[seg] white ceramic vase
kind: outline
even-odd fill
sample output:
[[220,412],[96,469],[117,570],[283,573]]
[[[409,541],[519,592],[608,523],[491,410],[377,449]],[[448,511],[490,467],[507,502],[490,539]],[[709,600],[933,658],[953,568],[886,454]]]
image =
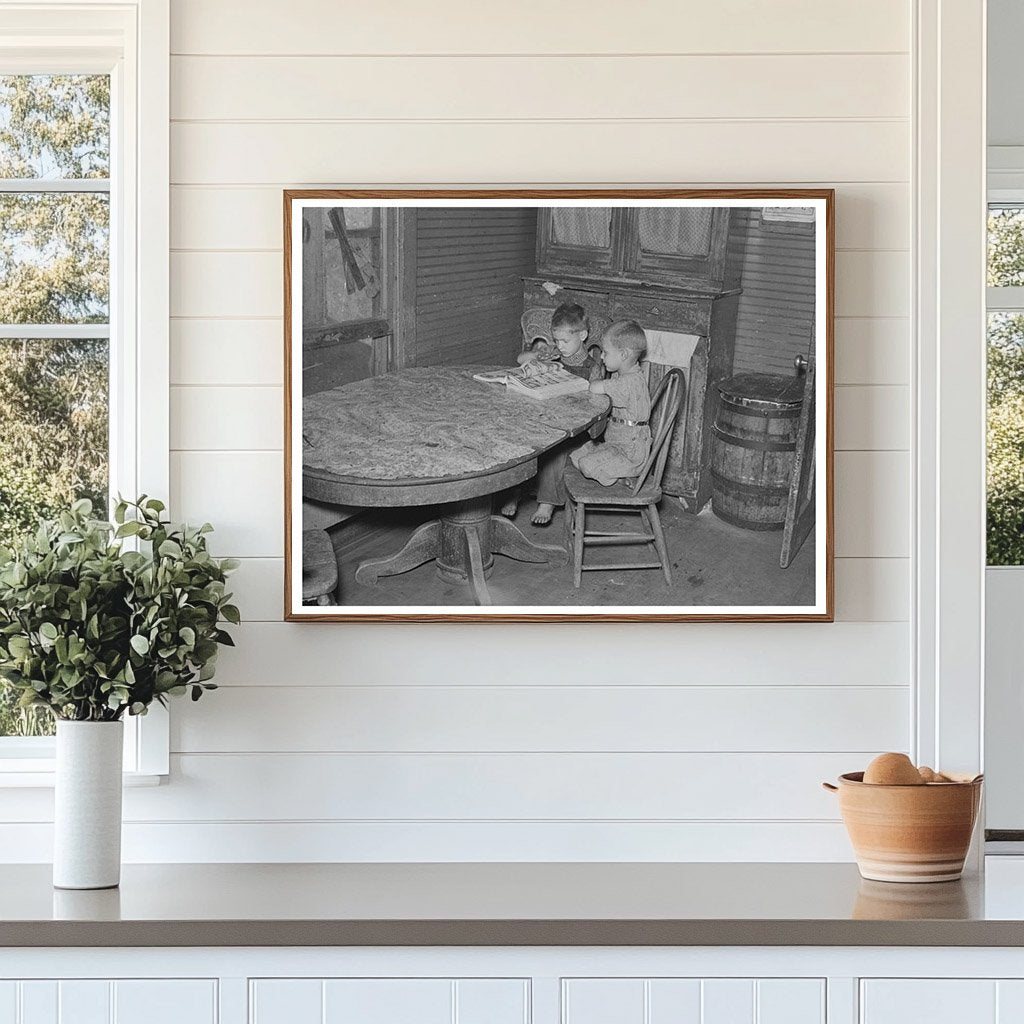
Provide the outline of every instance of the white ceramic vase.
[[111,888],[119,885],[121,853],[123,722],[58,721],[56,728],[56,775],[53,885],[58,888],[75,889]]

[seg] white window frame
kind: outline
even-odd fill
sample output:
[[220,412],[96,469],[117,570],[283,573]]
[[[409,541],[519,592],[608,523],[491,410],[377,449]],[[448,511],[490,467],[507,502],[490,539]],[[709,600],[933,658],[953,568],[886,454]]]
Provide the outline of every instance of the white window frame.
[[[1006,834],[1019,832],[1024,824],[1024,799],[1016,782],[1020,764],[1020,730],[1024,716],[1020,707],[1018,669],[1021,645],[1017,642],[1017,600],[1024,589],[1024,566],[986,566],[987,591],[990,625],[986,635],[986,718],[985,723],[986,767],[988,772],[986,828]],[[990,147],[988,153],[988,206],[1024,206],[1024,147]],[[990,287],[986,288],[986,313],[1024,313],[1024,287]],[[986,844],[986,854],[1020,855],[1024,847],[1020,841],[1002,839]]]
[[[169,0],[123,0],[111,4],[86,0],[0,0],[0,74],[89,73],[111,75],[110,386],[110,493],[157,495],[167,501],[169,484]],[[143,783],[169,773],[169,723],[167,712],[157,705],[145,716],[126,717],[124,769],[128,780]],[[52,739],[4,737],[0,739],[0,787],[16,785],[47,786],[53,783],[54,752]],[[62,329],[63,337],[74,336],[75,330]],[[18,328],[20,338],[30,334]]]

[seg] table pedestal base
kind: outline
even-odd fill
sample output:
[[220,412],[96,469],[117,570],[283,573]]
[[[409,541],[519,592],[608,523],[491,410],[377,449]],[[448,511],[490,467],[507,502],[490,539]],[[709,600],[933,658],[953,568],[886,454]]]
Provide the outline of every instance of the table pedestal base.
[[485,496],[450,504],[439,519],[420,526],[400,551],[388,557],[364,561],[356,570],[355,580],[362,585],[374,585],[380,577],[404,573],[430,560],[436,560],[437,573],[443,580],[471,586],[477,606],[493,604],[485,581],[494,567],[494,554],[501,554],[519,561],[564,564],[569,554],[561,547],[553,545],[537,545],[527,539],[517,527],[504,517],[491,514],[492,496]]

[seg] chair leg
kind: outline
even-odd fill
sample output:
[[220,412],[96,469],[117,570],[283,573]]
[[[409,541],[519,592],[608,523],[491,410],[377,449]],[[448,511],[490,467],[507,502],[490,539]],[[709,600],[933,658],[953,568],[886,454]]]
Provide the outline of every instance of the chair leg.
[[671,585],[672,581],[670,564],[665,539],[661,525],[658,510],[656,504],[648,504],[647,509],[654,536],[654,542],[660,559],[667,584]]
[[584,548],[585,514],[585,503],[577,502],[575,507],[574,538],[574,588],[579,589],[581,585]]
[[573,552],[573,521],[575,513],[575,507],[572,497],[567,495],[565,504],[563,510],[565,541],[565,546],[567,554],[571,557]]

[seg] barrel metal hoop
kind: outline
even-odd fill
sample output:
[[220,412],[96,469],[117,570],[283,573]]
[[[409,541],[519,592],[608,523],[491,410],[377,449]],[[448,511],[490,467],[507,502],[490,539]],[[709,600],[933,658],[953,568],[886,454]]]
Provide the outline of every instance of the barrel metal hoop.
[[721,395],[720,404],[734,410],[740,415],[753,416],[770,419],[789,419],[798,418],[801,414],[801,406],[795,406],[760,408],[747,405],[740,401]]
[[769,452],[795,452],[796,445],[795,441],[779,442],[741,438],[726,432],[717,423],[712,425],[714,435],[728,444],[747,449]]
[[727,490],[756,497],[770,496],[775,497],[788,497],[790,486],[773,486],[758,484],[750,484],[738,481],[724,475],[712,466],[711,473],[713,480],[721,484]]

